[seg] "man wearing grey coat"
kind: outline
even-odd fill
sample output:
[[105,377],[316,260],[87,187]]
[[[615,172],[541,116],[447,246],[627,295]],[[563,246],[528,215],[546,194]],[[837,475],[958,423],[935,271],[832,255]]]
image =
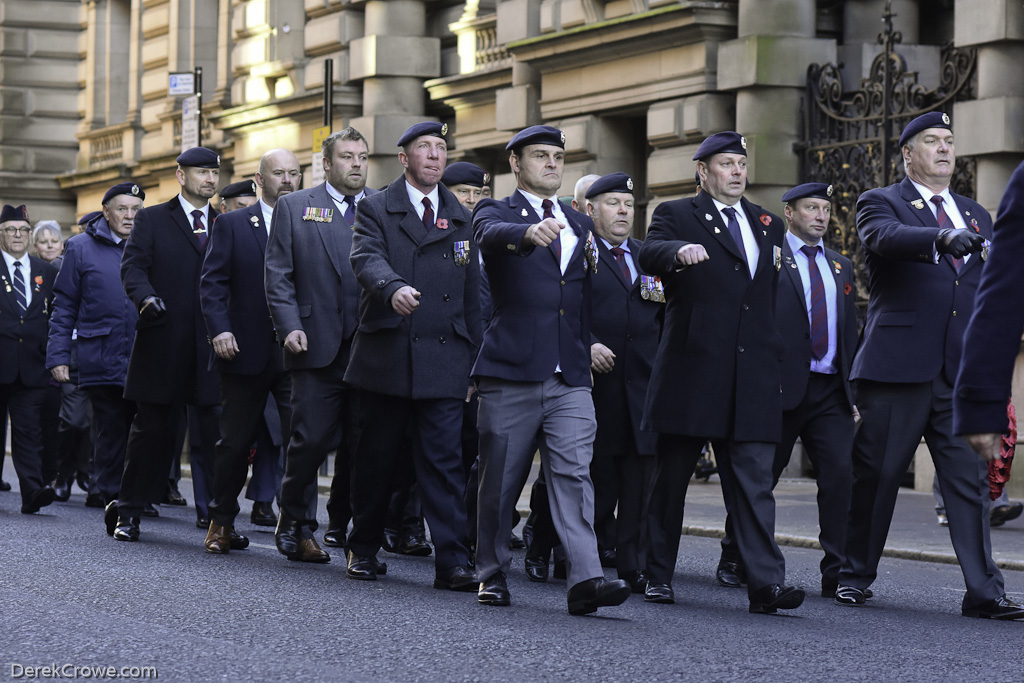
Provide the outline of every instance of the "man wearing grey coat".
[[358,414],[360,428],[353,456],[352,491],[353,528],[349,540],[348,577],[361,580],[376,580],[376,554],[380,547],[396,464],[400,462],[404,433],[411,426],[414,467],[421,494],[423,510],[435,547],[435,588],[462,591],[475,591],[475,579],[464,544],[466,515],[463,499],[465,480],[461,460],[462,409],[470,388],[469,372],[480,341],[479,266],[471,233],[470,214],[440,182],[446,160],[446,126],[433,121],[413,125],[398,142],[405,173],[384,190],[361,203],[354,227],[351,261],[353,271],[364,289],[360,303],[360,319],[345,380],[361,389]]

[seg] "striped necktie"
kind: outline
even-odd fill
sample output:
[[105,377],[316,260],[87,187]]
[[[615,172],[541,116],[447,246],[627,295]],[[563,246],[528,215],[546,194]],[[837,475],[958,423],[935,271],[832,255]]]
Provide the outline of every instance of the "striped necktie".
[[813,359],[819,360],[824,357],[828,350],[828,328],[827,307],[824,284],[821,273],[816,262],[816,256],[820,247],[804,246],[800,248],[807,258],[811,293],[811,347]]
[[23,273],[21,269],[22,265],[20,261],[15,261],[13,278],[14,286],[14,290],[17,302],[21,310],[22,315],[26,312],[28,302],[27,298],[26,281]]

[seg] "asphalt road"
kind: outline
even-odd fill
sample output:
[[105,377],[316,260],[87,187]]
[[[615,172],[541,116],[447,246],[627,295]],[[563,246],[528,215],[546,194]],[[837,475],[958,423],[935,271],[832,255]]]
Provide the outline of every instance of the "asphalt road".
[[[389,564],[388,575],[375,583],[346,580],[340,554],[325,566],[290,563],[274,550],[272,531],[250,526],[246,502],[238,528],[254,541],[249,549],[222,556],[205,555],[192,508],[161,507],[161,519],[143,519],[141,543],[119,543],[104,535],[100,511],[83,508],[83,495],[32,516],[20,515],[18,494],[0,492],[0,611],[0,680],[9,680],[24,667],[54,665],[155,666],[162,681],[900,681],[1021,680],[1020,654],[1024,643],[1024,622],[1000,623],[959,617],[962,580],[957,566],[883,558],[874,598],[865,608],[838,607],[812,592],[803,607],[785,616],[748,615],[745,591],[718,587],[711,578],[719,551],[716,539],[684,536],[675,581],[677,605],[648,605],[635,595],[624,605],[581,618],[567,615],[564,582],[529,584],[522,571],[522,551],[516,551],[510,583],[513,606],[489,609],[476,604],[475,596],[432,589],[433,559],[381,555]],[[818,552],[801,548],[784,548],[791,583],[816,589]],[[1006,571],[1007,592],[1024,600],[1024,572]]]

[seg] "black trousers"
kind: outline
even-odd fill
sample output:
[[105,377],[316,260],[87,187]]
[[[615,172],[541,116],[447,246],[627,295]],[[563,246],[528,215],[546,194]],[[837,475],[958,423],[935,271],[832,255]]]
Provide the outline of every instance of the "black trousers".
[[89,493],[101,494],[110,500],[118,498],[124,469],[125,456],[130,430],[136,411],[136,403],[123,398],[123,386],[90,386],[85,389],[92,406],[95,441],[92,474]]
[[43,478],[43,444],[40,414],[45,400],[47,387],[27,387],[17,379],[11,384],[0,384],[0,403],[6,403],[11,427],[12,460],[19,483],[23,500],[46,483]]

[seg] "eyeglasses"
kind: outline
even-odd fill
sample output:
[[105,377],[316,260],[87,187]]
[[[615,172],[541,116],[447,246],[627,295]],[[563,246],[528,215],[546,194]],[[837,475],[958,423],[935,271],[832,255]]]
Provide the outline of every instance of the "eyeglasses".
[[2,230],[11,236],[16,236],[20,234],[28,234],[31,232],[31,228],[27,227],[7,227]]

